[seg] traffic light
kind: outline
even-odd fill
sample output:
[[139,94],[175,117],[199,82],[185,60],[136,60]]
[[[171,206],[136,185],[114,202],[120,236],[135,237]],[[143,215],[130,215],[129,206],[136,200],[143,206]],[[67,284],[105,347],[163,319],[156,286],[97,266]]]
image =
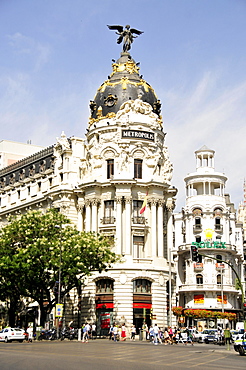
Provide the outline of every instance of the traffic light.
[[192,261],[197,262],[199,262],[199,258],[198,249],[196,245],[191,245],[191,257]]

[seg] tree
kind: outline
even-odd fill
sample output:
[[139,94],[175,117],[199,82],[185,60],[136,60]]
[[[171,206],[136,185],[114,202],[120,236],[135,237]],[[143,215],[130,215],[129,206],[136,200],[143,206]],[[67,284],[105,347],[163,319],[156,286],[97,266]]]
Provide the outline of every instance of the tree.
[[31,211],[19,217],[11,218],[9,223],[0,230],[0,300],[10,300],[10,321],[13,325],[13,312],[17,307],[21,297],[29,297],[39,303],[41,314],[41,326],[45,322],[47,313],[49,313],[57,302],[58,294],[54,294],[54,289],[60,276],[61,295],[68,293],[71,289],[80,287],[84,277],[89,275],[94,271],[103,271],[121,259],[112,250],[112,240],[100,234],[80,232],[73,226],[68,218],[52,208],[44,214],[39,211]]

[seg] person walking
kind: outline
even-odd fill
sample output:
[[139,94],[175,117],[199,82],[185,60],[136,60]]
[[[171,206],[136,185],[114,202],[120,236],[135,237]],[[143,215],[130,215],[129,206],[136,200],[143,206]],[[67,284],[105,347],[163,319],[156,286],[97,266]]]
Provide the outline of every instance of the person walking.
[[227,350],[231,350],[230,349],[231,333],[229,328],[227,325],[226,328],[224,331],[225,344],[227,345]]
[[159,326],[158,328],[157,324],[155,324],[153,329],[154,333],[154,344],[157,345],[158,345],[158,341],[159,331]]
[[132,325],[131,330],[131,340],[134,341],[135,341],[136,332],[136,328],[135,325]]
[[113,331],[114,338],[114,342],[117,342],[118,330],[118,326],[117,328],[116,324],[114,324]]
[[113,340],[113,334],[114,330],[113,327],[114,329],[113,325],[111,325],[109,331],[109,340]]
[[126,330],[125,323],[124,323],[121,328],[121,339],[122,341],[126,341]]
[[26,331],[28,334],[28,342],[31,343],[33,339],[33,327],[29,326]]

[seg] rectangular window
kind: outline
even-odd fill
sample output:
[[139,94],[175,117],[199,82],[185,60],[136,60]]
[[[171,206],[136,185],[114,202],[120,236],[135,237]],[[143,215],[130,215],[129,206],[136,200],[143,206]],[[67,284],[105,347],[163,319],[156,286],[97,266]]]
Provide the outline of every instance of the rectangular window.
[[136,224],[144,224],[145,222],[145,218],[144,216],[140,214],[140,209],[142,208],[143,202],[142,200],[133,200],[133,223]]
[[104,202],[104,214],[103,223],[106,224],[110,224],[114,223],[115,220],[114,215],[114,202],[113,200],[109,200]]
[[143,161],[138,159],[134,159],[134,178],[138,179],[142,179],[142,163]]
[[142,258],[145,258],[144,241],[144,236],[133,236],[133,257],[138,259]]
[[108,160],[107,161],[107,179],[110,179],[113,175],[114,177],[114,159],[110,159]]

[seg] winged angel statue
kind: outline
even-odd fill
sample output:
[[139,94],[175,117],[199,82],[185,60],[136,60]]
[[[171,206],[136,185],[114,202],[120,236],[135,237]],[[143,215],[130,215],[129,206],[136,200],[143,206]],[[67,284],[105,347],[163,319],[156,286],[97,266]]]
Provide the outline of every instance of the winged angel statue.
[[[124,30],[123,26],[117,25],[111,25],[113,26],[108,25],[108,28],[111,30],[117,30],[116,34],[119,35],[117,42],[119,45],[123,40],[123,52],[127,52],[131,49],[131,45],[136,37],[139,35],[141,35],[143,32],[130,27],[130,25],[126,25]],[[134,34],[138,35],[136,36],[132,35]]]

